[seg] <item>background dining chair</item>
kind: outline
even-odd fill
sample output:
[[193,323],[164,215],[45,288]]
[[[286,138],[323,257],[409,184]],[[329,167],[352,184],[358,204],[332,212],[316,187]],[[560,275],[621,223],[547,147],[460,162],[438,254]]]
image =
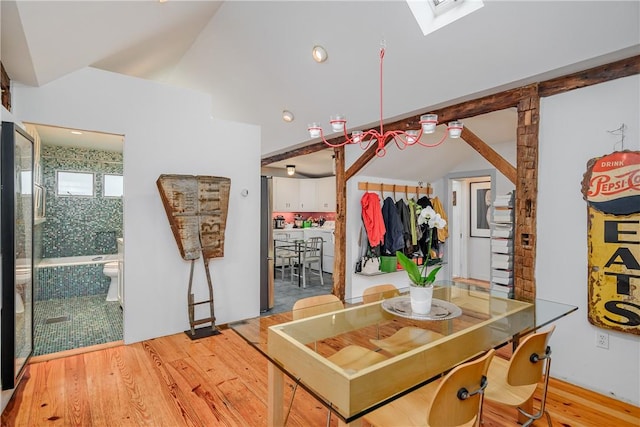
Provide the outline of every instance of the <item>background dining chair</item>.
[[[384,355],[358,345],[348,345],[326,359],[345,370],[354,373],[359,370],[387,359]],[[293,305],[292,314],[293,319],[295,320],[343,309],[344,305],[338,297],[332,294],[326,294],[309,297],[297,300]],[[297,382],[291,398],[290,411],[297,386]],[[329,425],[331,413],[330,409],[327,416],[327,425]],[[316,346],[314,342],[314,351]]]
[[285,268],[289,268],[288,269],[291,274],[292,263],[292,259],[297,257],[296,252],[286,249],[280,249],[280,247],[288,247],[291,243],[291,238],[289,233],[280,233],[274,234],[274,255],[276,260],[275,264],[275,268],[278,269],[279,268],[281,272],[281,279],[284,280],[285,274]]
[[414,426],[450,426],[473,425],[481,419],[483,392],[487,384],[487,368],[496,351],[492,349],[477,359],[457,366],[442,379],[435,381],[397,399],[364,416],[364,420],[376,427],[401,426],[405,427]]
[[363,303],[368,303],[390,298],[400,295],[399,291],[395,285],[391,284],[381,284],[368,287],[364,290],[362,295]]
[[294,320],[301,319],[316,315],[338,310],[344,308],[344,304],[342,302],[336,295],[330,294],[325,294],[323,295],[318,295],[300,299],[295,302],[292,309],[292,316]]
[[308,269],[310,273],[317,274],[310,269],[312,264],[317,264],[321,285],[324,285],[323,278],[322,264],[323,252],[323,239],[320,237],[311,237],[305,241],[300,257],[300,264],[294,264],[295,273],[292,272],[291,278],[293,279],[294,275],[302,274],[303,289],[306,287],[306,270]]
[[[552,326],[549,330],[530,335],[524,338],[508,361],[497,356],[489,366],[488,376],[489,384],[486,391],[486,398],[490,401],[517,408],[520,413],[530,419],[522,425],[527,427],[534,421],[546,414],[548,425],[552,425],[550,415],[545,409],[545,404],[548,386],[551,358],[551,350],[548,344],[549,339],[556,327]],[[520,407],[531,399],[544,375],[544,387],[539,411],[535,414],[530,414]]]

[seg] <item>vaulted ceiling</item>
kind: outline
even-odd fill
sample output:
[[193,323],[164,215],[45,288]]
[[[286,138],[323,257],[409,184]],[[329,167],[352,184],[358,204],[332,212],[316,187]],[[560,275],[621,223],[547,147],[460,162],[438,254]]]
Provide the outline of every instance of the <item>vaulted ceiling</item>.
[[[305,127],[311,122],[321,122],[328,132],[328,117],[336,113],[346,114],[350,130],[375,125],[380,116],[379,46],[382,39],[386,44],[384,71],[384,119],[392,120],[487,94],[640,54],[640,3],[636,1],[485,1],[482,8],[430,34],[424,36],[406,1],[166,1],[1,1],[1,59],[13,83],[40,86],[87,66],[211,93],[213,113],[220,118],[261,125],[263,156],[311,142]],[[515,140],[515,113],[510,111],[463,121],[489,144]],[[409,160],[398,153],[389,153],[387,162],[394,162],[397,179],[417,179],[417,169],[445,155],[460,159],[471,153],[458,139],[422,156],[420,166],[408,167]],[[311,48],[318,43],[328,50],[329,59],[320,65],[311,59]],[[281,119],[283,109],[291,110],[296,118],[289,124]],[[363,172],[379,173],[389,169],[389,164]],[[432,168],[452,166],[439,163]]]

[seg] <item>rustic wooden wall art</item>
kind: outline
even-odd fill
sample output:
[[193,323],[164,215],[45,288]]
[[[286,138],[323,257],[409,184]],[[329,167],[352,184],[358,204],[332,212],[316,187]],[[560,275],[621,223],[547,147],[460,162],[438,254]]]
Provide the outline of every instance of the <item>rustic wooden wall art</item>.
[[[220,333],[215,325],[213,287],[209,269],[209,259],[224,256],[224,243],[230,184],[230,179],[225,177],[182,175],[161,175],[156,182],[175,239],[182,258],[191,261],[191,266],[188,289],[188,303],[190,331],[185,331],[190,338],[195,339]],[[209,300],[196,301],[192,290],[194,263],[202,255],[209,292]],[[208,304],[210,309],[210,317],[195,320],[195,305]],[[195,326],[211,322],[211,327],[204,327],[196,330]]]
[[593,325],[622,332],[640,335],[640,151],[620,151],[589,160],[582,184],[583,197],[588,203],[588,320]]

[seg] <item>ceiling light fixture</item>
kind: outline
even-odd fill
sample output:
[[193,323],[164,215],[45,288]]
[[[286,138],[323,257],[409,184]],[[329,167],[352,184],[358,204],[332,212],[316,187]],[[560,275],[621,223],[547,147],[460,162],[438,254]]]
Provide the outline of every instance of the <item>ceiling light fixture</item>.
[[295,165],[287,165],[286,167],[287,173],[290,177],[291,176],[295,174]]
[[78,135],[82,135],[82,132],[78,131],[77,131],[73,130],[75,131],[70,131],[71,134]]
[[313,58],[316,62],[321,63],[325,62],[327,60],[328,56],[327,52],[325,48],[319,45],[315,45],[312,50],[312,54]]
[[294,120],[294,116],[292,112],[288,110],[283,110],[282,115],[282,119],[286,122],[291,122]]
[[441,140],[432,144],[424,143],[420,140],[423,134],[430,134],[435,132],[438,120],[437,114],[426,114],[421,116],[419,122],[421,126],[419,130],[410,130],[404,131],[398,130],[384,131],[383,122],[383,60],[385,52],[385,44],[383,40],[380,50],[380,128],[363,131],[357,130],[352,132],[350,138],[346,129],[346,116],[337,114],[330,117],[330,122],[333,132],[343,132],[345,137],[343,142],[334,144],[326,140],[321,125],[315,122],[308,125],[309,134],[312,139],[320,137],[325,144],[331,147],[339,147],[349,144],[359,144],[363,150],[367,150],[371,145],[376,144],[376,156],[383,157],[386,153],[386,145],[388,140],[393,140],[398,148],[402,150],[409,146],[418,144],[427,147],[435,147],[441,144],[448,137],[459,138],[463,129],[463,123],[456,121],[449,122],[445,133]]

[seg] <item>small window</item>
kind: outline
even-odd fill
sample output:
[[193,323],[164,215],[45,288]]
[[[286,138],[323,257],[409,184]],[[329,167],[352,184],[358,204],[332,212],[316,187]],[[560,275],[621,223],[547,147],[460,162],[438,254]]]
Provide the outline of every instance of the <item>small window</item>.
[[105,174],[104,176],[103,197],[123,197],[123,176],[119,175]]
[[20,194],[23,195],[31,195],[32,193],[32,172],[29,170],[25,171],[21,171],[20,174]]
[[62,196],[94,196],[94,173],[76,172],[65,172],[57,171],[57,195]]

